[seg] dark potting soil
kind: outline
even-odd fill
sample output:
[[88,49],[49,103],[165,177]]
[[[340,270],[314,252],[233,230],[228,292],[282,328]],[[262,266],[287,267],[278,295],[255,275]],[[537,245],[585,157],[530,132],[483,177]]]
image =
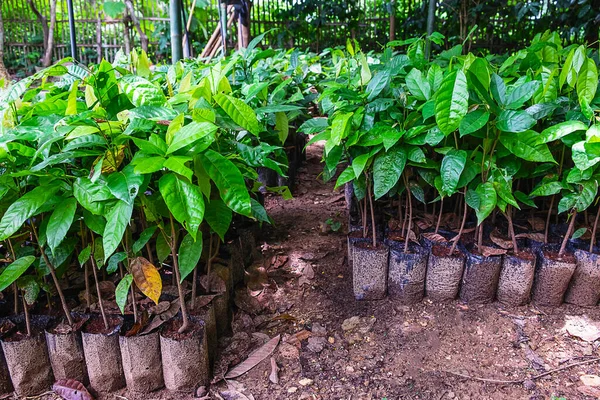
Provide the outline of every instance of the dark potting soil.
[[107,320],[109,327],[107,330],[105,326],[101,315],[97,314],[90,317],[89,321],[84,327],[84,332],[92,334],[101,334],[108,335],[114,332],[121,324],[122,320],[117,316],[108,315]]
[[460,256],[461,254],[458,248],[459,247],[455,248],[454,253],[450,255],[451,246],[446,246],[434,245],[431,251],[434,256],[439,257],[451,257]]
[[166,323],[163,329],[162,336],[174,340],[179,341],[191,338],[193,336],[198,332],[202,332],[202,325],[194,323],[191,320],[186,332],[180,333],[178,332],[179,328],[183,325],[183,321],[179,318],[176,318],[171,320]]
[[548,250],[544,250],[544,256],[553,261],[566,262],[564,263],[574,264],[576,263],[576,259],[573,253],[567,252],[569,251],[566,252],[561,256],[560,257],[557,251]]
[[357,242],[359,243],[355,243],[355,246],[363,249],[376,250],[384,250],[385,248],[385,246],[380,243],[376,243],[378,244],[374,247],[372,243],[373,242]]
[[[7,342],[18,342],[28,338],[24,315],[22,314],[15,319],[16,324],[8,320],[2,323],[1,331],[6,334],[2,339]],[[50,318],[46,316],[34,315],[30,315],[30,319],[31,337],[36,336],[43,333],[50,321]]]
[[49,327],[48,332],[54,335],[62,334],[66,334],[79,331],[82,327],[90,318],[90,314],[83,314],[73,313],[72,316],[73,322],[73,326],[68,325],[68,322],[64,318],[58,323],[53,324]]
[[527,249],[525,250],[521,250],[520,249],[518,253],[510,253],[513,255],[518,258],[529,261],[533,261],[536,257],[532,250]]

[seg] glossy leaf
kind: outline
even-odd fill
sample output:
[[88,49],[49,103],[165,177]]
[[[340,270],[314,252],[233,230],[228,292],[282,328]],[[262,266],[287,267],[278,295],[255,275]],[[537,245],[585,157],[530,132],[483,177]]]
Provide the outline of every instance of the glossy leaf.
[[221,94],[216,94],[214,99],[234,122],[254,135],[258,136],[262,130],[255,113],[254,110],[243,101],[229,95]]
[[77,206],[77,201],[74,197],[70,197],[63,200],[55,209],[49,218],[46,230],[47,243],[53,253],[55,250],[65,238],[73,222]]
[[191,235],[187,234],[183,239],[179,248],[178,257],[181,282],[196,268],[200,260],[203,248],[203,244],[202,235],[198,235],[195,241]]
[[5,268],[0,275],[0,291],[3,291],[14,282],[35,262],[36,258],[33,256],[24,256],[14,261]]
[[451,195],[455,193],[462,173],[466,165],[467,155],[466,151],[453,149],[447,152],[442,161],[440,171],[442,182],[442,189],[445,195]]
[[468,101],[469,97],[466,77],[462,71],[458,70],[451,73],[445,77],[436,96],[435,113],[437,123],[441,131],[446,135],[448,135],[459,128],[460,123],[468,111]]
[[130,288],[133,281],[133,276],[128,273],[120,281],[115,290],[115,300],[122,314],[124,314],[128,298]]
[[106,262],[108,259],[120,245],[126,229],[130,222],[133,210],[133,205],[120,200],[118,200],[112,208],[107,211],[106,220],[107,221],[102,242],[104,251],[104,261]]
[[187,231],[195,238],[199,227],[203,220],[204,214],[204,202],[202,194],[198,186],[191,184],[171,173],[163,176],[159,181],[159,190],[169,210],[177,221],[184,225]]
[[579,121],[571,120],[556,124],[542,131],[540,135],[540,139],[543,143],[547,143],[556,140],[560,139],[574,132],[579,131],[585,131],[588,129],[587,125]]
[[374,193],[375,199],[379,199],[390,191],[396,184],[399,180],[406,164],[407,158],[406,151],[401,147],[394,147],[388,151],[380,153],[374,160],[373,169],[373,177]]
[[555,162],[555,161],[547,145],[541,141],[541,138],[539,134],[533,131],[528,130],[520,133],[504,133],[500,135],[499,140],[502,145],[507,148],[510,152],[518,157],[528,161],[537,162]]
[[214,232],[218,234],[222,241],[225,241],[225,235],[230,227],[232,219],[232,211],[221,199],[211,199],[210,202],[206,203],[205,216],[204,215],[206,221]]
[[205,140],[207,143],[211,143],[214,139],[214,133],[218,130],[217,126],[209,122],[193,122],[184,126],[173,135],[173,139],[168,147],[166,154],[171,154],[178,150],[195,143],[201,140]]

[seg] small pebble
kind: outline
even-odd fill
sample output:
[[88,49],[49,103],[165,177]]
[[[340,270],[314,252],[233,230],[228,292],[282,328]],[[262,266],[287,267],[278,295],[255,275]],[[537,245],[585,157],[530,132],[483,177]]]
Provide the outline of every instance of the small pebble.
[[299,381],[299,383],[303,386],[307,386],[312,385],[313,381],[313,380],[308,378],[304,378]]
[[291,387],[289,388],[288,388],[287,392],[290,393],[294,393],[299,389],[296,387]]
[[334,344],[335,343],[335,339],[332,337],[330,337],[329,336],[328,341],[330,344]]

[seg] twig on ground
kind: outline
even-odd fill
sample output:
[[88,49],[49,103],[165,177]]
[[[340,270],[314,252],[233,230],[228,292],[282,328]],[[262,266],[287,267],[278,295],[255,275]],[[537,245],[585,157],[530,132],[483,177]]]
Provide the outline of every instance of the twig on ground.
[[468,375],[450,371],[442,371],[448,374],[468,379],[473,380],[489,383],[500,384],[521,384],[529,380],[533,381],[552,374],[574,367],[600,361],[600,357],[591,359],[571,364],[542,373],[529,378],[522,379],[516,380],[500,380],[487,378],[475,377]]

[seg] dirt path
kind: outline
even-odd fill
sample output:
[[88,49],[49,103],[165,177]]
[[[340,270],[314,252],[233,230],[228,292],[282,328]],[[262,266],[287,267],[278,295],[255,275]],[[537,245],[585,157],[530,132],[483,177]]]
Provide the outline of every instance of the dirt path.
[[[259,332],[252,337],[282,335],[282,342],[273,355],[280,369],[278,383],[270,383],[271,364],[269,358],[231,384],[229,388],[259,399],[399,399],[577,399],[588,398],[579,391],[581,374],[600,374],[599,362],[577,367],[522,385],[495,385],[448,375],[446,371],[504,380],[525,379],[538,373],[598,355],[597,346],[570,336],[562,331],[566,316],[587,314],[592,320],[600,320],[598,308],[588,309],[566,306],[555,309],[537,310],[531,306],[504,311],[499,305],[468,306],[455,302],[439,304],[426,300],[416,306],[402,306],[387,300],[376,302],[356,302],[352,296],[351,271],[345,261],[345,214],[342,193],[333,193],[333,182],[324,184],[317,178],[322,169],[320,162],[322,148],[317,144],[308,148],[307,165],[300,178],[293,200],[267,199],[268,211],[277,224],[269,227],[262,247],[266,260],[279,255],[251,280],[251,288],[260,282],[268,286],[256,297],[258,309],[237,312],[234,326],[241,337],[255,329]],[[325,221],[331,219],[344,223],[339,232],[320,234]],[[287,257],[287,263],[275,269]]]

